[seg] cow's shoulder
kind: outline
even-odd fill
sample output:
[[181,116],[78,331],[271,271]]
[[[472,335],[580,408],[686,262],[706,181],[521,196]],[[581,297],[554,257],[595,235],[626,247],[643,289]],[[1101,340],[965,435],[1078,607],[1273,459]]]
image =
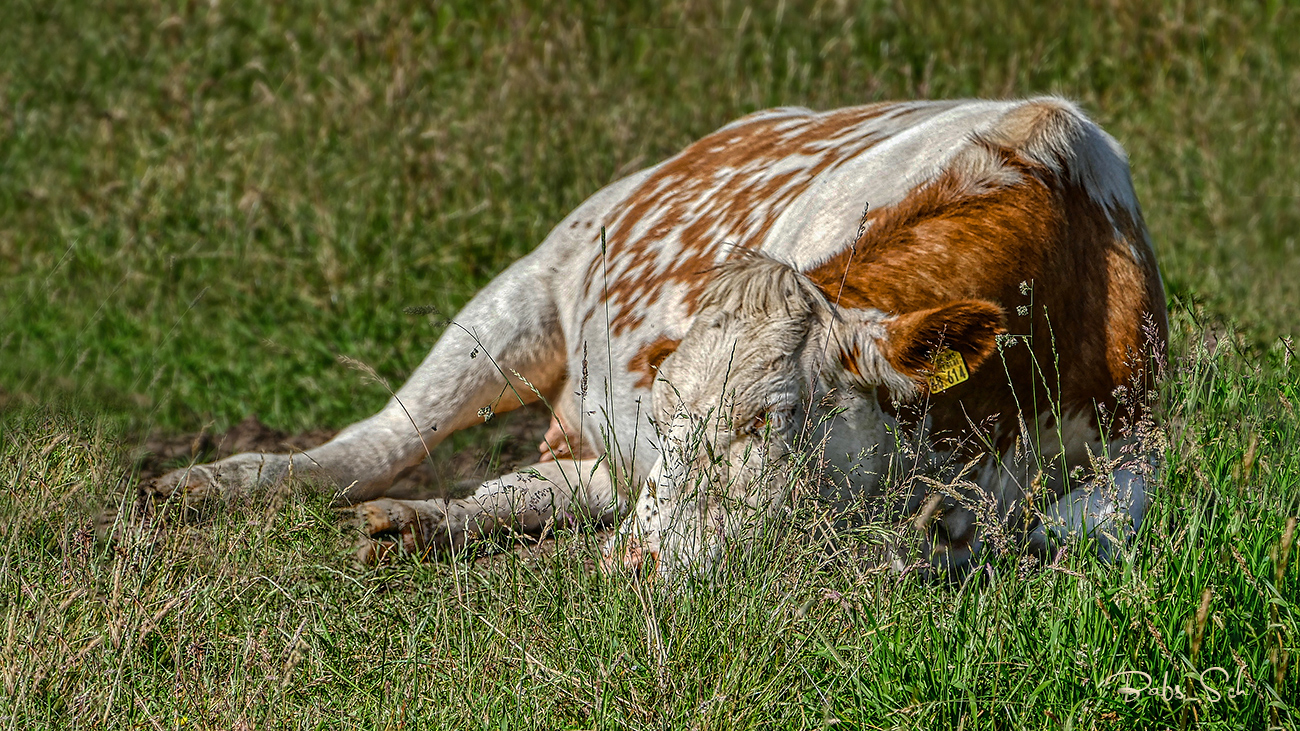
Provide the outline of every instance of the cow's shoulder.
[[1009,334],[1016,336],[1002,352],[1000,367],[984,367],[967,382],[938,397],[930,407],[939,422],[950,421],[954,430],[989,416],[1017,414],[1037,383],[1050,384],[1042,406],[1093,415],[1098,407],[1114,408],[1115,388],[1146,380],[1143,354],[1163,346],[1166,325],[1163,291],[1122,148],[1070,102],[1049,96],[1013,104],[971,131],[957,150],[912,185],[896,204],[870,211],[856,240],[806,272],[839,307],[875,309],[897,315],[971,298],[994,302],[1005,309]]

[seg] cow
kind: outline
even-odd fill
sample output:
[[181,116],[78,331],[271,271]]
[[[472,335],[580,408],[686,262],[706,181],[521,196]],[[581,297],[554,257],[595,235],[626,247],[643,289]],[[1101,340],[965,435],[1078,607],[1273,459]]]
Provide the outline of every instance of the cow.
[[[1126,426],[1150,396],[1168,332],[1162,283],[1122,147],[1067,99],[1041,97],[1014,101],[961,100],[881,103],[822,112],[780,107],[739,118],[664,161],[602,188],[561,221],[534,251],[499,274],[456,315],[421,364],[382,410],[313,449],[290,455],[247,453],[171,472],[146,486],[151,494],[196,501],[223,499],[303,475],[361,516],[367,560],[399,545],[416,552],[453,551],[493,532],[591,524],[618,526],[603,550],[605,565],[649,571],[667,581],[716,572],[733,546],[751,545],[753,519],[783,515],[790,501],[793,465],[813,465],[809,479],[834,505],[856,500],[879,508],[871,516],[913,517],[922,537],[915,557],[896,550],[890,559],[953,572],[970,565],[996,533],[998,549],[1044,553],[1076,536],[1110,558],[1139,528],[1157,461]],[[402,500],[384,497],[385,489],[454,431],[536,400],[553,410],[537,464],[487,481],[463,499]]]

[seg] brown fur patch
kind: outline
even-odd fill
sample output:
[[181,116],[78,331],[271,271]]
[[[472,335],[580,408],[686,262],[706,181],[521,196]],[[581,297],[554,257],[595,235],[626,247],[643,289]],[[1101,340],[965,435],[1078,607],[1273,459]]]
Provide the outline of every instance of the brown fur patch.
[[680,340],[672,339],[662,336],[642,347],[633,357],[630,362],[628,368],[630,372],[642,374],[635,384],[637,388],[651,388],[659,367],[667,357],[673,353],[680,344]]
[[[911,192],[898,206],[873,212],[865,235],[851,247],[807,273],[831,301],[847,308],[874,308],[900,316],[893,328],[912,336],[908,313],[921,313],[965,300],[980,300],[1003,308],[1007,332],[1022,337],[998,353],[999,366],[980,368],[968,360],[972,378],[933,397],[928,406],[938,432],[964,433],[970,422],[989,418],[1014,419],[1017,412],[1042,413],[1054,404],[1068,413],[1096,414],[1098,406],[1113,411],[1117,386],[1135,384],[1142,390],[1152,384],[1145,363],[1152,348],[1163,352],[1167,331],[1163,293],[1153,259],[1132,254],[1147,251],[1144,226],[1129,213],[1106,210],[1083,189],[1008,148],[977,140],[1017,174],[1016,183],[980,189],[953,169]],[[892,354],[904,373],[915,378],[923,361],[915,355]],[[1145,316],[1154,324],[1155,342],[1148,343],[1142,331]],[[998,429],[1004,440],[1013,438],[1016,428]],[[1017,129],[1017,136],[1031,138],[1031,132]]]
[[[591,291],[604,289],[612,310],[611,329],[615,337],[642,324],[645,307],[656,303],[666,289],[679,284],[688,315],[696,313],[709,270],[727,257],[727,247],[759,247],[778,218],[822,174],[861,154],[885,138],[881,133],[856,132],[855,127],[891,111],[896,105],[879,104],[819,114],[789,115],[758,115],[706,136],[663,164],[608,216],[605,257],[594,259],[586,275]],[[807,163],[774,173],[770,169],[782,160],[805,156]],[[666,251],[661,242],[678,233],[680,248]]]
[[862,380],[863,375],[858,364],[862,358],[862,354],[860,346],[855,340],[849,346],[847,350],[843,349],[840,350],[839,357],[842,366],[857,379]]

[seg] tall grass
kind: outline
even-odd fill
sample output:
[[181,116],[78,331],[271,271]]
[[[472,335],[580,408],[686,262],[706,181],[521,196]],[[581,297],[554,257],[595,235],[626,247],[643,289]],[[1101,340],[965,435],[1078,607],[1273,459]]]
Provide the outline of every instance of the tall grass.
[[[1296,727],[1299,551],[1288,519],[1300,513],[1300,369],[1290,335],[1300,317],[1296,251],[1300,16],[1284,2],[927,6],[881,3],[668,3],[625,10],[614,4],[413,3],[379,0],[298,8],[255,2],[0,3],[0,502],[0,728],[659,728],[808,727],[1009,728]],[[427,304],[448,315],[590,193],[620,175],[658,160],[736,115],[778,103],[828,107],[894,97],[1007,96],[1045,92],[1073,96],[1127,146],[1174,308],[1174,355],[1161,400],[1166,470],[1131,558],[1109,566],[1073,550],[1045,568],[997,559],[966,585],[943,587],[829,558],[814,539],[787,542],[710,587],[673,595],[593,571],[594,537],[561,533],[554,551],[361,569],[353,564],[354,529],[321,502],[292,492],[259,496],[191,524],[165,512],[144,523],[123,520],[132,497],[123,447],[146,431],[223,427],[253,412],[280,429],[344,425],[386,400],[380,386],[361,388],[338,355],[374,364],[381,378],[400,383],[438,335],[402,309]]]
[[[354,564],[354,528],[305,490],[245,501],[196,524],[164,512],[140,524],[98,510],[134,497],[121,488],[120,426],[103,417],[29,408],[10,418],[0,451],[0,604],[3,613],[1,726],[9,728],[399,728],[669,728],[816,727],[1001,728],[1294,727],[1296,720],[1300,556],[1293,516],[1300,511],[1296,362],[1259,370],[1225,347],[1212,356],[1198,347],[1174,370],[1163,397],[1169,445],[1165,475],[1130,557],[1111,566],[1075,550],[1032,570],[1012,556],[993,560],[962,586],[941,586],[830,555],[817,539],[785,540],[759,561],[740,562],[714,585],[674,593],[594,570],[598,547],[591,533],[560,533],[552,551],[519,550],[479,559],[466,555],[436,562],[400,561],[371,571]],[[812,504],[798,504],[795,525],[814,519]]]

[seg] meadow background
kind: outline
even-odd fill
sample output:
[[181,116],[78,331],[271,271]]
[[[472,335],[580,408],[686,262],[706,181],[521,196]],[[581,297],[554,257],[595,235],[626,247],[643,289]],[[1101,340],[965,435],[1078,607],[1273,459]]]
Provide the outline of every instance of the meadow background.
[[[775,2],[539,3],[326,0],[302,6],[251,1],[0,2],[0,675],[0,728],[626,728],[840,727],[987,728],[1296,727],[1300,553],[1285,521],[1300,512],[1300,343],[1300,123],[1300,8],[1284,2],[1010,3]],[[403,311],[429,305],[448,316],[594,190],[664,157],[736,116],[775,104],[827,108],[894,98],[1070,96],[1126,146],[1164,275],[1174,327],[1170,373],[1160,403],[1168,467],[1141,541],[1121,565],[1104,566],[1072,552],[1050,569],[994,561],[981,581],[944,589],[826,559],[806,545],[781,547],[775,560],[683,597],[588,572],[591,535],[560,535],[555,553],[510,552],[489,561],[405,562],[371,571],[351,563],[351,528],[320,501],[282,495],[220,511],[202,523],[105,521],[104,505],[129,507],[133,450],[150,435],[221,431],[251,414],[286,432],[339,427],[379,408],[388,394],[337,360],[349,355],[398,384],[438,337],[437,320]],[[1106,678],[1134,669],[1196,697],[1124,696]],[[1242,694],[1215,699],[1188,679],[1222,666]],[[469,435],[456,448],[491,448]]]

